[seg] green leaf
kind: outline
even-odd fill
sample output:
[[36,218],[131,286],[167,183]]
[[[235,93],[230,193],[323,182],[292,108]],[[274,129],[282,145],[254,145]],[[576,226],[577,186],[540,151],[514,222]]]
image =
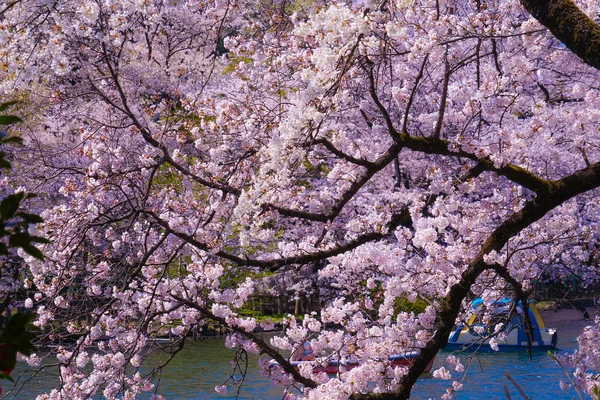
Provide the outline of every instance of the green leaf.
[[8,374],[3,374],[5,373],[0,372],[0,379],[5,379],[10,381],[14,383],[14,379]]
[[43,220],[40,216],[36,214],[32,214],[23,212],[20,212],[16,214],[16,216],[21,218],[28,223],[35,224],[44,222],[43,221]]
[[4,331],[0,336],[0,338],[5,345],[0,350],[4,350],[11,351],[13,348],[15,352],[19,352],[26,355],[30,355],[35,350],[35,346],[31,343],[36,336],[34,332],[40,330],[31,323],[36,317],[35,313],[29,314],[17,313],[10,318],[6,324]]
[[9,242],[9,247],[21,247],[30,246],[31,244],[31,237],[28,232],[18,232],[10,235]]
[[19,117],[10,115],[0,115],[0,125],[8,125],[20,122],[22,122],[22,121]]
[[37,248],[33,246],[29,245],[23,245],[25,246],[21,246],[21,247],[25,252],[34,257],[40,260],[44,260],[44,257],[42,252]]
[[21,144],[23,143],[23,139],[19,137],[16,136],[12,136],[2,140],[2,143],[5,144],[12,143]]
[[6,168],[10,169],[11,168],[11,164],[10,163],[6,158],[6,153],[0,151],[0,168]]
[[6,197],[0,204],[0,215],[2,219],[7,220],[13,217],[18,209],[20,202],[24,196],[24,192],[18,192],[20,193],[13,194]]
[[50,242],[48,239],[40,236],[31,236],[31,242],[47,244],[51,243]]
[[20,103],[19,101],[9,101],[11,102],[0,103],[0,112],[2,112],[6,110],[13,105]]

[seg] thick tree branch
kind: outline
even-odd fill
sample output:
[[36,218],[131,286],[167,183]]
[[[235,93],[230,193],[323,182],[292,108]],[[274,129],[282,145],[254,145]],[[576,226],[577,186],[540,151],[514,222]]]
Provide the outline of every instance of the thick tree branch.
[[317,222],[324,222],[333,221],[340,213],[348,202],[353,199],[360,189],[364,187],[371,179],[375,174],[383,169],[395,159],[401,149],[394,144],[377,160],[369,165],[367,169],[358,179],[351,183],[350,188],[344,192],[335,205],[328,212],[322,213],[312,213],[299,210],[290,209],[272,204],[267,204],[263,205],[263,209],[269,210],[270,209],[278,211],[282,215],[292,217],[300,218]]
[[528,297],[528,293],[525,292],[522,285],[518,280],[511,276],[509,270],[504,266],[496,263],[489,266],[489,269],[493,270],[499,276],[512,286],[516,296],[514,304],[517,305],[519,300],[521,302],[524,313],[525,327],[525,331],[527,339],[527,347],[531,362],[532,358],[531,350],[532,352],[533,332],[533,327],[530,315],[529,314],[529,307],[527,301]]
[[425,138],[417,137],[404,133],[398,133],[395,129],[387,110],[383,115],[389,122],[388,129],[393,129],[390,133],[398,139],[379,159],[365,166],[368,170],[359,177],[343,195],[332,209],[325,213],[313,213],[300,210],[296,210],[272,204],[262,205],[265,210],[276,210],[283,216],[298,218],[318,222],[327,222],[335,219],[344,207],[371,178],[393,161],[402,149],[406,148],[426,154],[433,154],[461,158],[471,160],[477,163],[470,173],[464,176],[463,181],[477,176],[484,171],[492,171],[540,195],[547,193],[550,189],[551,182],[543,179],[524,168],[511,164],[497,168],[489,158],[478,158],[475,154],[458,149],[452,149],[451,143],[445,140],[433,137]]
[[543,179],[531,172],[521,167],[511,164],[500,167],[496,167],[492,161],[488,158],[479,158],[474,154],[459,149],[455,150],[451,148],[450,142],[441,139],[416,137],[403,133],[398,133],[401,145],[412,150],[427,154],[434,154],[458,157],[475,161],[485,170],[494,172],[537,193],[546,193],[549,189],[549,181]]
[[405,209],[392,217],[390,221],[382,232],[368,232],[360,235],[356,238],[345,243],[328,249],[311,253],[301,254],[291,257],[285,257],[270,259],[252,259],[245,256],[239,256],[220,250],[215,252],[207,244],[196,239],[191,235],[181,232],[174,231],[167,222],[151,211],[143,211],[148,215],[152,216],[157,222],[161,226],[188,244],[204,252],[212,253],[216,256],[240,265],[257,267],[275,271],[286,265],[299,264],[307,264],[348,252],[364,244],[383,239],[391,232],[400,226],[412,227],[412,219],[408,210],[409,209]]
[[596,69],[600,69],[600,26],[591,19],[575,5],[573,1],[569,0],[521,0],[521,4],[525,7],[530,14],[551,31],[553,35],[563,43],[586,63]]
[[[324,138],[314,140],[313,144],[321,144],[334,155],[351,163],[362,166],[368,169],[375,168],[376,164],[364,159],[359,159],[351,156],[343,152],[338,149],[328,140]],[[361,110],[361,112],[365,112]]]
[[434,138],[439,139],[441,135],[446,107],[449,83],[451,74],[447,53],[446,52],[444,62],[444,78],[442,86],[442,92],[440,100],[438,116],[434,130],[433,135]]
[[482,247],[479,253],[466,269],[459,282],[451,287],[449,292],[441,304],[438,327],[432,338],[423,349],[404,378],[399,390],[390,397],[376,397],[381,398],[408,399],[412,388],[431,359],[446,345],[456,319],[461,308],[461,304],[478,277],[490,266],[484,262],[484,256],[493,251],[500,251],[509,240],[523,230],[543,217],[550,211],[572,198],[600,186],[600,162],[589,167],[578,171],[564,178],[550,183],[548,192],[546,196],[540,196],[526,203],[522,209],[509,217],[492,232]]
[[400,144],[399,137],[395,134],[396,130],[391,117],[384,105],[381,102],[377,94],[376,83],[374,73],[374,69],[371,62],[369,60],[369,69],[368,73],[369,79],[369,91],[372,99],[377,106],[386,123],[388,131],[392,138],[396,143],[396,144]]

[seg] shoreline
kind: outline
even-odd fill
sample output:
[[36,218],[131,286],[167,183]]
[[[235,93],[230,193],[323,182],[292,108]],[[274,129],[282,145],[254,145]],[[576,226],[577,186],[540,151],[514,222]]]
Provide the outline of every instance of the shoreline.
[[581,333],[585,327],[594,324],[596,317],[600,315],[600,308],[591,307],[587,309],[590,317],[589,319],[584,319],[582,312],[575,309],[567,309],[565,308],[556,310],[552,309],[546,310],[540,310],[540,314],[544,321],[546,327],[557,329],[558,335],[558,340],[559,348],[565,347],[570,349],[576,345],[576,339]]

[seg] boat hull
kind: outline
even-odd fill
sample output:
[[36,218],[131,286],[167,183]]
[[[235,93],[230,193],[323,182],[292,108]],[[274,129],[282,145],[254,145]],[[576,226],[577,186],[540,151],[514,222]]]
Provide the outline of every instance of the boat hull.
[[[499,352],[510,352],[527,351],[528,349],[527,345],[498,345],[498,350],[494,350],[488,343],[474,342],[469,343],[448,343],[444,348],[444,350],[453,351],[467,351],[490,352],[498,351]],[[545,351],[549,350],[556,349],[556,346],[552,345],[534,345],[530,348],[534,351]]]
[[[496,317],[497,323],[502,322],[501,326],[489,325],[478,322],[481,302],[472,308],[472,313],[467,322],[458,326],[448,339],[445,350],[474,351],[521,351],[529,349],[529,340],[526,330],[526,324],[520,302],[518,308],[513,307],[509,298],[493,304],[497,306],[499,311],[491,315]],[[558,339],[556,329],[546,327],[540,314],[534,304],[528,304],[528,311],[532,329],[531,336],[531,350],[546,350],[556,348]],[[494,337],[496,350],[489,344],[493,337]]]

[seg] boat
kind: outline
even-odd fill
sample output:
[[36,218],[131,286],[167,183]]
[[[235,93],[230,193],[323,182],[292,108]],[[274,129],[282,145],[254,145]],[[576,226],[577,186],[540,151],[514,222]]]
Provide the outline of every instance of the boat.
[[[353,355],[348,357],[336,358],[318,358],[314,360],[306,361],[290,361],[291,365],[297,369],[299,369],[301,365],[307,365],[312,366],[313,373],[317,373],[324,372],[328,375],[336,375],[341,372],[345,372],[357,367],[361,364],[361,360]],[[392,355],[388,357],[391,367],[404,366],[410,366],[415,358],[420,354],[416,351],[412,351],[396,355]],[[432,359],[425,368],[424,373],[429,373],[433,365],[434,359]],[[273,366],[278,365],[274,359],[269,362]]]
[[[528,341],[525,326],[524,310],[520,301],[515,305],[513,299],[505,298],[496,301],[486,306],[479,297],[471,303],[470,314],[466,322],[459,324],[449,336],[448,343],[445,348],[447,350],[510,351],[528,350]],[[533,302],[528,302],[528,311],[533,330],[531,345],[533,349],[546,350],[556,348],[558,338],[556,329],[546,327],[538,309]],[[481,319],[485,313],[487,324]],[[489,344],[493,337],[496,343]]]

